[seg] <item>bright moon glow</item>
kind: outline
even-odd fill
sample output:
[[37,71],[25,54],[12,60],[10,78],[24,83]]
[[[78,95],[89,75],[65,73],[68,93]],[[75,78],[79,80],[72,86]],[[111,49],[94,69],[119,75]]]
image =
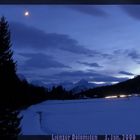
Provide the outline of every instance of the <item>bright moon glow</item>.
[[29,16],[30,15],[29,11],[25,11],[24,14],[24,16]]

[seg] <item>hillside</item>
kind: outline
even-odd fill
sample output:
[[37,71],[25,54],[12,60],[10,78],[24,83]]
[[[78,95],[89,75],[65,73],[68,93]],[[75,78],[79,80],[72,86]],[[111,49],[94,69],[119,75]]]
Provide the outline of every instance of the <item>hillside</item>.
[[99,87],[90,89],[84,92],[79,93],[79,95],[84,95],[88,97],[103,97],[111,95],[123,95],[136,94],[140,94],[140,76],[137,76],[132,79],[127,80],[123,82],[120,82],[120,83],[108,86]]

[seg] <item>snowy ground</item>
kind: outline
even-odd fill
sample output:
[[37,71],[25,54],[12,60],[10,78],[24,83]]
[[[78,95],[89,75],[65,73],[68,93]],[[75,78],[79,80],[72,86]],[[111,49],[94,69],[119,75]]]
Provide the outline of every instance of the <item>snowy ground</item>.
[[28,135],[59,134],[115,134],[140,134],[140,97],[131,97],[130,99],[124,98],[126,99],[90,99],[84,100],[56,101],[47,101],[30,107],[26,110],[20,113],[23,115],[23,119],[21,123],[22,127],[22,134]]

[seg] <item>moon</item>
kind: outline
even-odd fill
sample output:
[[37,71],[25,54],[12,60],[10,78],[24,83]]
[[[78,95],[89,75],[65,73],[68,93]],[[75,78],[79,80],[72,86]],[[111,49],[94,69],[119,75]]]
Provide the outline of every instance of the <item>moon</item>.
[[29,11],[25,11],[24,14],[24,16],[30,16],[30,15]]

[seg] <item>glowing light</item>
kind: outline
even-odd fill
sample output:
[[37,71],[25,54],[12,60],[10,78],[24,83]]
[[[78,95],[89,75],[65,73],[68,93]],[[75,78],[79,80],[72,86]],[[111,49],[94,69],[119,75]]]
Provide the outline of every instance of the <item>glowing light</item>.
[[108,99],[117,98],[117,96],[107,96],[104,98]]
[[30,16],[30,15],[29,11],[25,11],[24,14],[24,16]]
[[127,97],[127,95],[121,95],[118,97],[123,98]]

